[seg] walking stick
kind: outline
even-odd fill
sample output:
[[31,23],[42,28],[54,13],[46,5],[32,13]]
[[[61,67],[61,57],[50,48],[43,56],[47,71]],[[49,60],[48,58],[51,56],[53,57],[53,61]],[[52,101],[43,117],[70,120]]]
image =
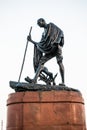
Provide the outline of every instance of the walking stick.
[[[28,39],[26,45],[24,55],[21,68],[19,77],[18,82],[20,82],[21,77],[24,65],[26,54],[28,46]],[[32,27],[31,27],[29,32],[29,36],[31,33]]]

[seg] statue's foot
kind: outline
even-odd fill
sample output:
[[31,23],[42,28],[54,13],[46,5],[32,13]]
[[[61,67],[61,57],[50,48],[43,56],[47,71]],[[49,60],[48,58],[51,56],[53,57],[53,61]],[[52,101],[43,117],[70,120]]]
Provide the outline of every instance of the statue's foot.
[[65,86],[63,87],[67,86],[63,83],[59,83],[59,86]]
[[29,82],[30,83],[34,82],[33,81],[33,79],[32,79],[27,76],[25,79],[25,81]]
[[32,79],[27,76],[25,79],[25,81],[27,81],[29,83],[35,84],[36,82],[36,80],[34,79]]

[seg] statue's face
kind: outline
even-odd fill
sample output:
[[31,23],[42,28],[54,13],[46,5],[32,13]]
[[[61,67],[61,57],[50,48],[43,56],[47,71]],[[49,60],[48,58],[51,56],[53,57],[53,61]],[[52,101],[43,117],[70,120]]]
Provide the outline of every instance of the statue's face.
[[45,24],[45,20],[41,19],[40,20],[39,19],[37,23],[40,27],[44,27],[46,23]]

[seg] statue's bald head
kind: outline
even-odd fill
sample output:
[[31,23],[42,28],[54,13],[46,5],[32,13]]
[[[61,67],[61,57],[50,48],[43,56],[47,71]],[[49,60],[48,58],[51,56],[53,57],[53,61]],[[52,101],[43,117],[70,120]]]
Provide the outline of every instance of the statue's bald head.
[[43,18],[39,18],[37,21],[37,24],[41,27],[45,27],[46,23],[44,19]]

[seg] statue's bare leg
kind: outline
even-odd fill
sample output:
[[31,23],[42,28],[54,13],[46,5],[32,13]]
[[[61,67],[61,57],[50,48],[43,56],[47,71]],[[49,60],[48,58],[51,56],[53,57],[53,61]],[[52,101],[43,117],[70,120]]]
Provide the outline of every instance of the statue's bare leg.
[[33,80],[33,83],[36,83],[37,82],[37,78],[38,78],[40,73],[43,68],[43,65],[39,64],[38,68],[37,68],[35,76]]
[[64,66],[62,62],[63,58],[62,53],[62,49],[58,44],[58,50],[56,56],[57,62],[59,66],[60,75],[61,75],[62,84],[66,83],[65,82],[64,79],[65,81],[64,76]]
[[36,71],[35,78],[34,76],[33,82],[36,83],[37,82],[37,78],[38,78],[40,73],[43,69],[44,68],[44,64],[49,60],[55,56],[53,56],[48,54],[43,56],[42,57],[40,60],[39,65]]
[[60,62],[58,62],[60,72],[62,83],[63,85],[65,83],[64,78],[64,66],[61,60]]

